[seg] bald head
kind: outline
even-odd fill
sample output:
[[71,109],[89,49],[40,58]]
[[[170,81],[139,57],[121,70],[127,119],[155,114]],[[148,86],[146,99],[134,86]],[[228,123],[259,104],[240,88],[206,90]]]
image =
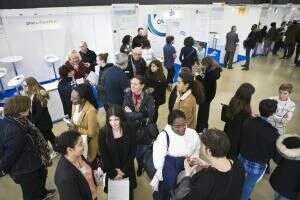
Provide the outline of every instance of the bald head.
[[141,47],[137,47],[133,49],[132,52],[133,59],[137,61],[141,59],[142,55],[142,48]]

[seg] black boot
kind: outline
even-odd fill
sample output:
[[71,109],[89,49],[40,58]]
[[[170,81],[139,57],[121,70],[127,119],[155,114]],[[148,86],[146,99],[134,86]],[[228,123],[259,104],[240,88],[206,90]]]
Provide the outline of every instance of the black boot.
[[144,170],[143,165],[142,163],[138,163],[137,176],[141,176],[143,172],[143,168]]

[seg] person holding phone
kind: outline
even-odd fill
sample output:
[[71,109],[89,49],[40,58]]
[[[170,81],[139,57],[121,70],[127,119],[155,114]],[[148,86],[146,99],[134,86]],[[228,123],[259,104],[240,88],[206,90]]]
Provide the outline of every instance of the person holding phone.
[[[177,188],[172,191],[172,199],[190,200],[194,199],[209,200],[225,200],[229,199],[234,200],[240,200],[245,174],[238,161],[230,160],[226,158],[230,148],[230,142],[227,135],[224,132],[217,129],[209,129],[200,136],[201,144],[201,154],[205,156],[205,158],[208,162],[196,157],[191,159],[187,158],[184,162],[185,176],[180,182]],[[193,173],[198,167],[200,170],[194,174]]]

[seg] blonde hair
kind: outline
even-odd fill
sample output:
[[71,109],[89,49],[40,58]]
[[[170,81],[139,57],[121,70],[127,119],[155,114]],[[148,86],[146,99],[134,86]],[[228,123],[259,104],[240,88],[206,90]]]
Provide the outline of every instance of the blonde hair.
[[80,61],[82,60],[81,56],[79,52],[76,50],[75,49],[71,50],[71,51],[68,55],[68,60],[70,61],[72,57],[78,57]]
[[48,92],[40,85],[36,79],[32,77],[27,77],[29,78],[24,79],[24,81],[27,85],[28,88],[27,93],[28,96],[35,95],[40,102],[41,102],[42,106],[46,107],[48,102],[49,96]]

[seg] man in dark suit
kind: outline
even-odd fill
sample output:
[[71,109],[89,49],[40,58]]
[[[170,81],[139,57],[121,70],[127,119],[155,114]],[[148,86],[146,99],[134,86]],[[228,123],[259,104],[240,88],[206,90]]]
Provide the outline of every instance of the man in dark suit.
[[260,116],[255,117],[251,119],[246,120],[243,125],[242,129],[239,159],[243,166],[246,173],[245,181],[244,183],[241,200],[248,200],[255,185],[265,173],[269,162],[272,157],[275,161],[278,156],[276,148],[276,141],[279,136],[277,129],[272,126],[268,121],[268,118],[276,112],[277,106],[277,101],[269,99],[265,99],[260,102],[259,107]]
[[228,63],[228,69],[232,69],[232,65],[236,48],[238,41],[239,43],[239,38],[237,33],[236,32],[236,26],[232,26],[231,29],[231,31],[227,33],[226,38],[226,42],[225,49],[226,53],[224,59],[224,67],[226,68]]
[[242,64],[243,69],[241,70],[249,70],[250,61],[250,57],[251,49],[254,49],[256,45],[257,41],[258,32],[258,28],[257,24],[253,24],[251,28],[251,31],[247,37],[243,44],[246,51],[246,62],[243,66]]
[[87,43],[84,41],[82,41],[80,45],[80,49],[79,53],[80,53],[82,60],[82,61],[84,64],[88,69],[88,71],[95,71],[96,61],[96,57],[97,57],[95,52],[89,49]]

